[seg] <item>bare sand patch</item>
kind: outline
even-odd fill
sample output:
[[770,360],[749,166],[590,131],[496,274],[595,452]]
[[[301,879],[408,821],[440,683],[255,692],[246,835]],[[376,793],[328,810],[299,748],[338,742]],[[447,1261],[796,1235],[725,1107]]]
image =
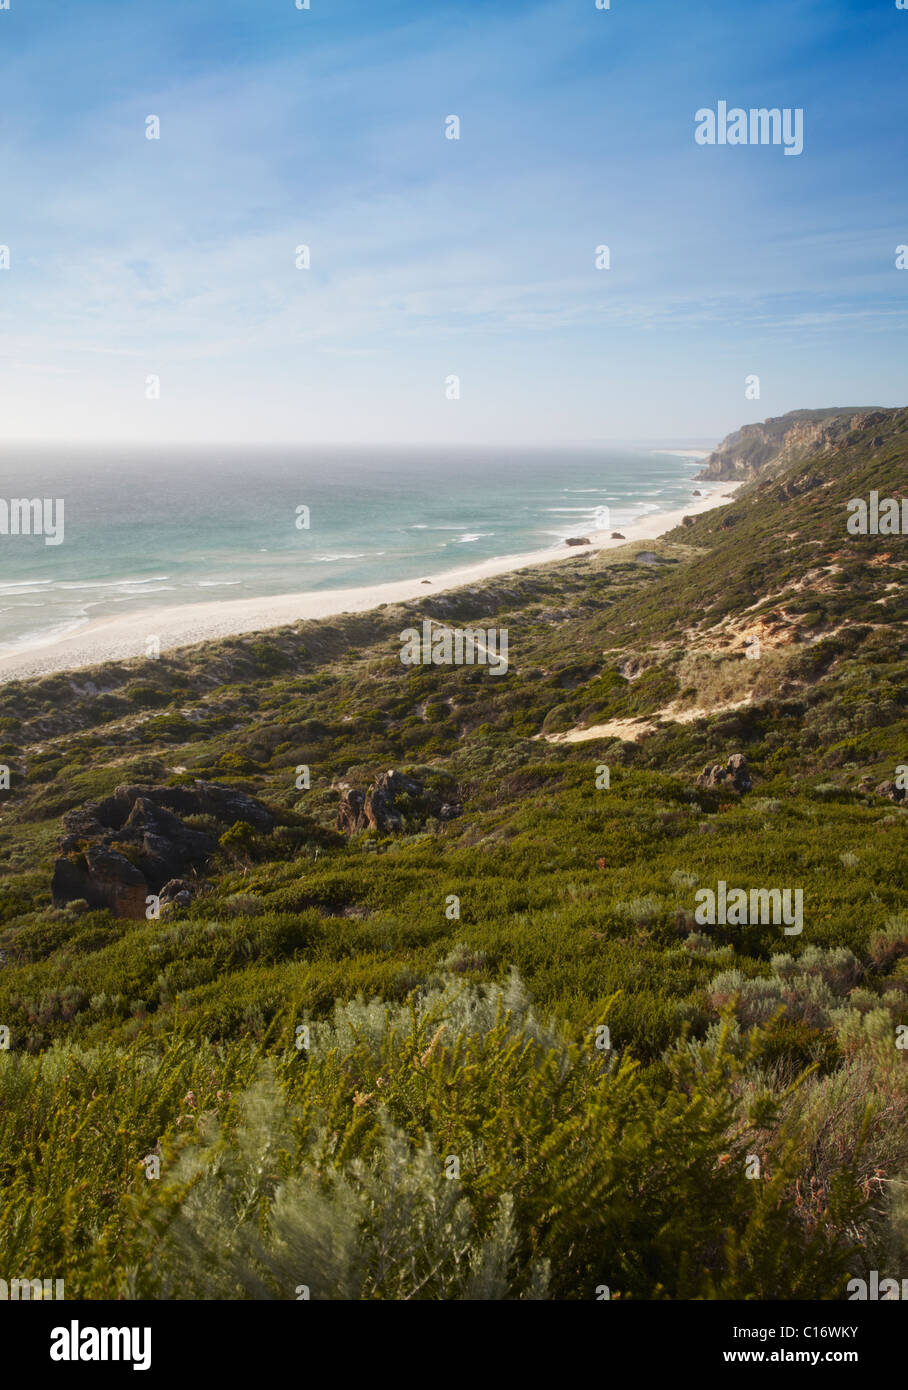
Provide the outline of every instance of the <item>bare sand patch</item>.
[[639,719],[618,719],[585,728],[576,728],[562,733],[544,734],[537,736],[551,743],[578,743],[592,740],[617,737],[627,742],[636,742],[656,731],[657,725],[647,720]]

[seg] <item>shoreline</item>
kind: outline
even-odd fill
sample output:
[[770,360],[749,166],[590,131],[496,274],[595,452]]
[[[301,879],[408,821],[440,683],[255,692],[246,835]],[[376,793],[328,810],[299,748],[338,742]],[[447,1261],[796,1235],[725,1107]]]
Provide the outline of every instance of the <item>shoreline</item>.
[[530,552],[496,557],[417,578],[328,591],[317,591],[156,607],[135,611],[130,615],[96,619],[68,635],[39,640],[0,656],[0,682],[37,678],[110,662],[146,657],[149,637],[158,638],[161,654],[207,641],[291,625],[297,622],[370,611],[381,605],[413,601],[428,590],[432,595],[540,564],[656,539],[681,524],[682,517],[698,515],[731,499],[737,485],[721,482],[699,482],[700,497],[692,497],[688,506],[668,512],[654,513],[626,528],[621,539],[612,539],[611,532],[591,532],[589,544],[570,547],[560,543]]

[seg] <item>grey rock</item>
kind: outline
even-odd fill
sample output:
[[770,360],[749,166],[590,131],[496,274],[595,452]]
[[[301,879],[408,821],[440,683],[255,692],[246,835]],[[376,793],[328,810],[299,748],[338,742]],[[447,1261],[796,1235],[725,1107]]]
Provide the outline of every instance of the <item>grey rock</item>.
[[744,793],[751,790],[752,784],[746,757],[741,753],[731,755],[725,767],[720,764],[707,766],[697,779],[697,786],[719,788]]
[[82,897],[93,907],[106,907],[122,918],[144,919],[146,895],[163,893],[163,888],[181,879],[186,869],[204,862],[216,849],[214,837],[184,824],[183,815],[207,815],[228,827],[243,820],[258,830],[271,830],[275,819],[263,804],[239,790],[199,780],[191,786],[157,788],[143,785],[120,785],[111,796],[66,813],[63,818],[65,834],[60,843],[52,883],[52,896],[56,907]]
[[[462,805],[452,799],[446,799],[439,794],[428,791],[422,782],[392,769],[379,775],[366,792],[353,788],[345,782],[339,784],[342,795],[335,823],[338,830],[351,835],[370,827],[382,835],[400,832],[404,827],[404,814],[413,815],[418,821],[433,816],[444,822],[462,814]],[[398,801],[405,797],[417,804],[402,811]]]
[[72,900],[83,899],[93,908],[108,908],[118,916],[131,919],[143,919],[145,914],[148,886],[142,873],[121,853],[104,845],[96,845],[88,848],[84,854],[73,858],[63,857],[57,860],[52,881],[52,899],[55,907],[62,907]]

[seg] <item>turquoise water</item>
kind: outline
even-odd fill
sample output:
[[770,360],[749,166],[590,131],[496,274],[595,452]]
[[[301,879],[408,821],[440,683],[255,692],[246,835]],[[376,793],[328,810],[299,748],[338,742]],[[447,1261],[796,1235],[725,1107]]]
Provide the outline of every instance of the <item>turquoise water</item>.
[[[0,536],[0,651],[9,651],[33,640],[76,631],[94,619],[156,606],[349,587],[426,576],[484,559],[535,550],[594,528],[596,508],[608,506],[610,527],[620,530],[645,514],[686,505],[700,461],[639,449],[456,449],[243,449],[8,450],[0,462],[0,498],[63,498],[64,543],[49,547],[41,536]],[[298,507],[309,507],[309,529],[297,527]]]

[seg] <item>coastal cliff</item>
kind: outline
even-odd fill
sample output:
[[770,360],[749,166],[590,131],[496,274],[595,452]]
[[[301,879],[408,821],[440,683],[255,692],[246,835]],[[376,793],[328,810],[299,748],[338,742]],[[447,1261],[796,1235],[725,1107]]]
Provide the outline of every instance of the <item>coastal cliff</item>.
[[728,435],[706,460],[698,479],[746,481],[775,476],[790,464],[806,458],[832,452],[843,445],[856,442],[858,436],[890,419],[897,411],[880,408],[856,407],[792,411],[781,416],[746,425]]

